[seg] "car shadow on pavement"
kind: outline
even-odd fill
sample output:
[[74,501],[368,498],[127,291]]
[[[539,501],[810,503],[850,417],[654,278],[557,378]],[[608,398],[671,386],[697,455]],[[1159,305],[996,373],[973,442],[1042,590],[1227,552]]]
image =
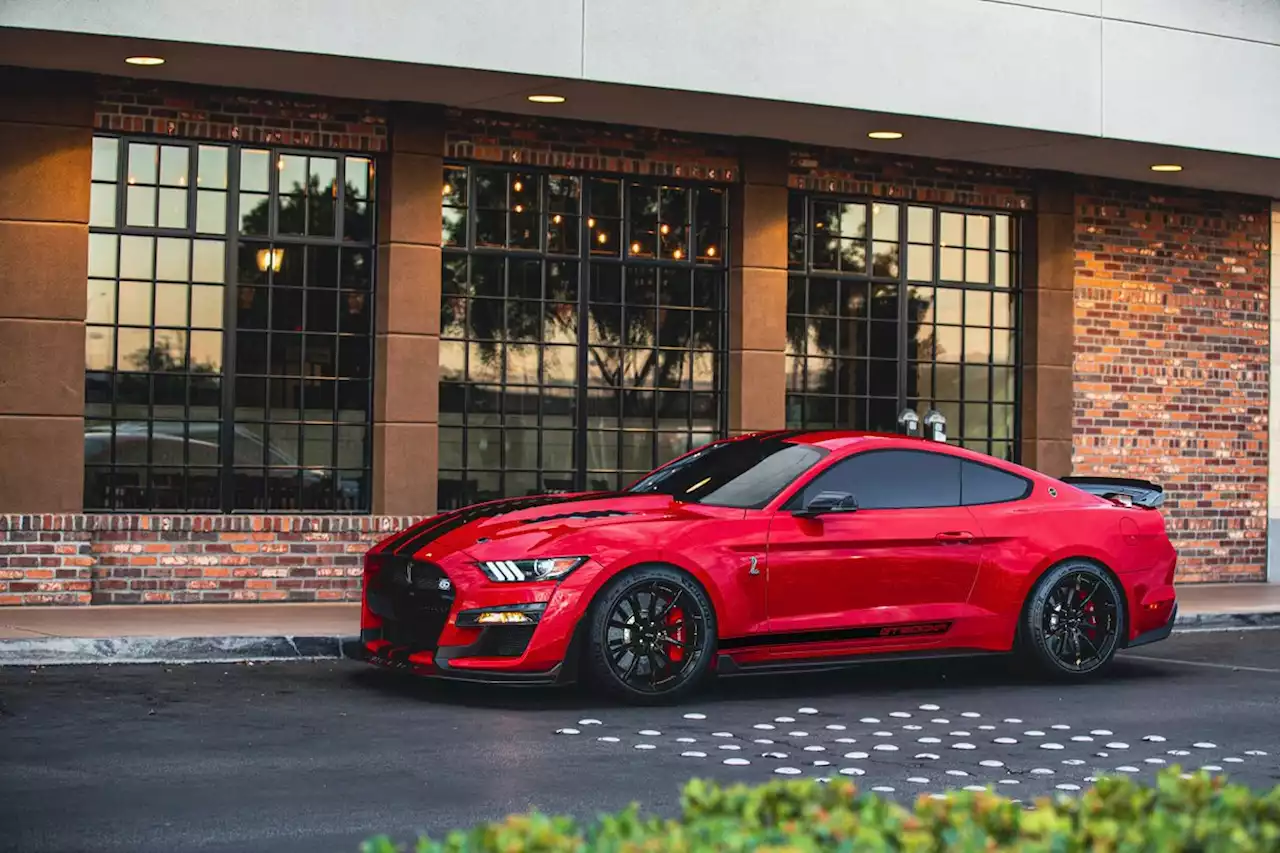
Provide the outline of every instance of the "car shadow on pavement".
[[[1025,672],[1011,656],[992,656],[938,660],[869,663],[805,674],[742,676],[714,678],[688,702],[733,702],[794,697],[816,697],[940,689],[962,691],[1063,684]],[[350,674],[353,685],[386,694],[445,705],[494,709],[584,710],[625,704],[583,683],[560,687],[517,687],[421,678],[406,673],[369,667]],[[1153,662],[1118,659],[1107,672],[1088,680],[1093,684],[1114,684],[1172,677],[1175,673]]]

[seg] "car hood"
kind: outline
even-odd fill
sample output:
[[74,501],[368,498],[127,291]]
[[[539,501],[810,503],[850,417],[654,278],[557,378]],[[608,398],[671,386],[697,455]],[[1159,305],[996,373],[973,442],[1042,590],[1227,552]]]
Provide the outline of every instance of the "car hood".
[[633,531],[637,525],[671,518],[682,506],[666,495],[597,492],[509,499],[484,503],[437,515],[386,541],[380,550],[383,555],[436,560],[462,550],[475,559],[511,559],[513,554],[533,556],[547,555],[563,543],[590,539],[611,529]]

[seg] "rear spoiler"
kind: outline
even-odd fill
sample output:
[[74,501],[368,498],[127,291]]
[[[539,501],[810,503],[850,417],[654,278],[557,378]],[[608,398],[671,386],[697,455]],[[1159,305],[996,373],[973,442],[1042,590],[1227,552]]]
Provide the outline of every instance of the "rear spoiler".
[[1085,491],[1124,505],[1135,505],[1147,508],[1157,508],[1164,502],[1164,492],[1161,486],[1151,482],[1137,479],[1096,476],[1070,476],[1061,478],[1063,482]]

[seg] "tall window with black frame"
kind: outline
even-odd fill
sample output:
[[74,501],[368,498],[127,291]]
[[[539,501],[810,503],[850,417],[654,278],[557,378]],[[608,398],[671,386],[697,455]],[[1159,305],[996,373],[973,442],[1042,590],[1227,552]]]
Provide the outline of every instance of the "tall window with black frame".
[[1011,461],[1017,456],[1017,378],[1019,273],[1018,220],[1008,213],[851,198],[839,198],[794,192],[790,196],[787,331],[787,420],[789,427],[861,429],[896,432],[898,412],[909,406],[922,416],[933,407],[947,418],[948,441]]
[[450,508],[492,498],[581,489],[615,489],[674,457],[720,436],[723,430],[726,198],[724,187],[472,165],[450,165],[444,174],[439,507]]
[[92,510],[363,512],[369,509],[374,212],[374,167],[370,157],[238,145],[102,136],[94,138],[86,341],[85,508]]

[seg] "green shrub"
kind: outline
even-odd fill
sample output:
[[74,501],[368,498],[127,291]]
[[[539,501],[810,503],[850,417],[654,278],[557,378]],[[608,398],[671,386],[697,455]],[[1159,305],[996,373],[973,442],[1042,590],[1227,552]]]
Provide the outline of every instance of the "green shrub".
[[423,838],[412,848],[400,847],[384,836],[362,844],[362,853],[397,853],[409,848],[418,853],[692,853],[816,853],[822,851],[997,853],[1002,850],[1047,853],[1258,853],[1280,850],[1280,786],[1262,795],[1203,773],[1183,779],[1177,767],[1162,773],[1153,788],[1125,778],[1104,778],[1080,797],[1041,798],[1032,811],[990,792],[957,792],[942,800],[922,796],[910,809],[858,790],[851,782],[780,781],[756,787],[719,785],[701,780],[690,781],[683,790],[681,818],[674,820],[642,817],[635,806],[584,825],[570,818],[528,814],[450,834],[443,842]]

